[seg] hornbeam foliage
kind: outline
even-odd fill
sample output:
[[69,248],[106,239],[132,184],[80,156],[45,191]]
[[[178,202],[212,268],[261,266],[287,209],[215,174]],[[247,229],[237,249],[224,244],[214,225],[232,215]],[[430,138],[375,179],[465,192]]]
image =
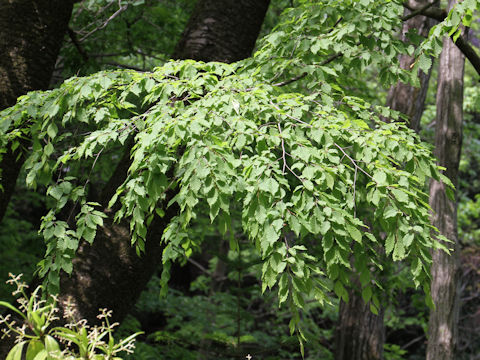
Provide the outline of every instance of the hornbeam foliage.
[[[359,274],[364,299],[375,312],[380,304],[375,290],[382,285],[376,275],[388,258],[409,263],[414,283],[429,291],[430,249],[443,247],[430,235],[436,231],[429,223],[428,195],[424,191],[430,178],[450,183],[439,171],[429,149],[404,125],[395,121],[399,115],[391,110],[370,104],[350,89],[354,78],[375,66],[386,83],[413,77],[396,65],[398,53],[413,53],[414,48],[395,39],[402,7],[390,1],[343,1],[307,1],[283,14],[285,21],[263,40],[261,48],[253,58],[232,65],[189,61],[168,62],[149,74],[127,70],[98,73],[88,77],[70,79],[57,89],[45,92],[33,92],[19,99],[18,103],[1,114],[2,142],[28,152],[26,181],[29,186],[46,186],[52,209],[43,217],[41,230],[47,245],[46,254],[38,269],[53,291],[58,290],[60,271],[72,273],[72,260],[81,241],[92,243],[107,214],[115,211],[115,221],[129,223],[132,242],[140,252],[144,250],[149,225],[155,216],[165,217],[168,206],[178,207],[177,215],[171,218],[162,236],[164,269],[163,280],[168,281],[171,262],[188,257],[202,245],[189,235],[189,226],[208,209],[208,216],[227,234],[232,207],[241,208],[243,230],[263,259],[262,288],[276,288],[280,304],[287,302],[294,311],[293,330],[299,319],[297,311],[307,299],[325,300],[329,291],[346,300],[351,273]],[[126,179],[103,204],[93,196],[92,183],[104,183],[113,172],[112,167],[122,161],[122,150],[130,154]],[[231,248],[238,247],[232,239]]]

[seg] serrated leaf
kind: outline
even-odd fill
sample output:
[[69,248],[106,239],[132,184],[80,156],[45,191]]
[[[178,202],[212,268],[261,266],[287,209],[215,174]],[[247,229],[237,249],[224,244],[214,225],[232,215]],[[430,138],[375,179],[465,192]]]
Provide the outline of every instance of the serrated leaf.
[[387,237],[385,241],[385,249],[386,255],[389,255],[393,250],[395,242],[395,238],[394,234],[390,233]]
[[423,53],[424,54],[421,54],[418,60],[418,65],[421,70],[425,73],[427,74],[432,64],[432,61],[430,57]]
[[392,193],[399,202],[403,203],[407,203],[409,202],[408,195],[404,192],[398,189],[392,189],[391,191]]
[[362,243],[362,235],[360,231],[355,227],[349,224],[345,226],[348,232],[356,242],[361,243]]

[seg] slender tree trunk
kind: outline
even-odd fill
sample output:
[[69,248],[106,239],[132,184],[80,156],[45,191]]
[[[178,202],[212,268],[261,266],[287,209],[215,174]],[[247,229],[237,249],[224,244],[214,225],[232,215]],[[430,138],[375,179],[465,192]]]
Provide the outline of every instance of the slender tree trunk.
[[[163,219],[155,218],[148,230],[145,253],[140,258],[130,244],[129,224],[113,224],[110,217],[105,223],[105,227],[100,230],[92,246],[85,243],[81,245],[74,261],[74,268],[72,276],[63,275],[61,279],[61,292],[60,301],[63,305],[68,301],[75,307],[78,317],[86,319],[91,323],[95,323],[99,308],[106,307],[113,311],[115,321],[121,321],[133,307],[141,292],[150,278],[161,263],[162,248],[160,242],[164,229],[176,212],[174,208],[168,208]],[[250,56],[252,51],[268,6],[269,1],[236,0],[232,1],[200,0],[178,45],[175,54],[176,58],[191,58],[204,61],[213,60],[231,62]],[[121,161],[117,170],[107,191],[114,190],[125,178],[128,167],[129,147],[126,151],[125,161]],[[104,194],[101,198],[108,202],[109,196]],[[170,198],[175,194],[169,194]]]
[[[339,317],[335,340],[335,360],[349,360],[353,359],[366,360],[383,360],[383,349],[385,341],[384,310],[380,309],[378,315],[373,314],[370,310],[369,304],[365,304],[358,290],[353,289],[349,290],[349,303],[340,302]],[[430,73],[419,72],[420,88],[399,82],[389,90],[386,105],[393,109],[401,112],[409,117],[409,127],[419,132],[420,119],[424,109],[424,104],[427,93]],[[402,29],[402,40],[407,40],[406,35],[411,29],[417,29],[418,34],[426,37],[434,21],[423,16],[416,16],[404,22]],[[415,58],[403,54],[399,59],[402,68],[409,69]],[[410,0],[409,4],[415,8],[425,5],[425,0],[421,1]],[[353,279],[353,283],[359,283],[358,279]],[[405,10],[405,15],[410,14],[409,10]]]
[[[19,96],[33,90],[42,90],[47,89],[54,67],[72,11],[73,1],[69,0],[13,0],[13,1],[0,1],[0,110],[14,105]],[[0,223],[4,215],[11,196],[14,190],[18,175],[25,159],[24,149],[19,149],[14,152],[7,145],[7,151],[2,157],[0,164],[1,173],[0,184],[3,188],[0,192]],[[23,147],[28,146],[28,141],[24,141]]]
[[[453,249],[451,256],[440,250],[433,251],[431,294],[436,307],[430,314],[428,335],[427,360],[455,360],[455,350],[457,343],[457,332],[459,308],[459,250],[457,228],[457,199],[451,200],[446,196],[445,185],[437,181],[432,181],[430,187],[430,204],[433,213],[432,222],[444,236],[453,242],[445,245]],[[443,49],[440,56],[437,94],[436,103],[437,109],[435,131],[435,148],[434,153],[438,160],[438,164],[447,168],[444,173],[457,187],[458,179],[458,169],[460,158],[462,138],[464,57],[450,38],[446,37],[443,42]],[[450,0],[448,5],[449,9],[457,2]]]

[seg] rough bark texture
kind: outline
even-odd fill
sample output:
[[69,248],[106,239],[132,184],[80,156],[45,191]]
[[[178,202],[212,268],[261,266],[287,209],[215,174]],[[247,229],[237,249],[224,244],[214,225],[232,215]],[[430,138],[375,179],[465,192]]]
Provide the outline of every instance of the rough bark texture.
[[145,246],[145,253],[139,257],[130,243],[129,225],[124,223],[116,224],[112,223],[113,213],[107,219],[103,228],[99,229],[93,245],[84,244],[79,248],[74,263],[74,270],[71,276],[62,276],[61,283],[61,293],[59,300],[61,307],[68,303],[75,309],[77,318],[87,319],[90,324],[96,323],[100,308],[106,308],[114,311],[113,316],[116,321],[122,320],[134,305],[138,297],[157,268],[161,261],[162,249],[160,245],[160,241],[163,231],[168,223],[178,211],[173,205],[166,212],[163,218],[156,217],[150,226]]
[[[445,245],[455,250],[450,255],[438,250],[433,252],[432,278],[431,289],[432,297],[436,307],[430,315],[428,335],[427,360],[455,360],[455,350],[457,342],[457,332],[459,308],[459,277],[457,219],[457,203],[447,198],[444,184],[433,180],[430,186],[430,204],[433,213],[432,218],[433,225],[437,227],[441,233],[453,242]],[[436,102],[437,110],[435,132],[435,148],[434,152],[439,165],[446,167],[445,175],[457,186],[458,170],[462,140],[464,56],[450,38],[445,38],[439,62],[437,95]],[[449,9],[457,2],[449,0]]]
[[[70,17],[74,1],[64,0],[13,0],[13,1],[0,1],[0,110],[4,109],[15,104],[17,98],[29,91],[47,89]],[[0,222],[3,217],[14,189],[19,172],[23,164],[24,156],[21,149],[15,152],[8,150],[0,163],[1,175],[0,183],[3,187],[3,191],[0,191]]]
[[[420,128],[420,121],[424,108],[424,104],[428,88],[428,83],[430,78],[431,67],[427,75],[423,71],[419,71],[420,88],[399,82],[394,86],[391,87],[387,96],[387,105],[394,109],[399,111],[408,116],[409,122],[409,127],[418,132]],[[419,36],[427,37],[431,27],[435,24],[435,20],[421,16],[416,16],[404,22],[402,29],[402,40],[407,40],[407,34],[412,29],[417,29]],[[399,60],[400,66],[404,69],[409,69],[415,60],[412,56],[402,55]],[[412,8],[421,8],[427,3],[426,0],[419,1],[413,0],[409,0],[408,3]],[[411,12],[406,8],[405,16],[409,15]]]
[[[335,360],[349,360],[353,359],[366,360],[383,360],[383,349],[385,341],[384,313],[382,308],[377,316],[370,311],[369,305],[364,303],[360,293],[350,289],[349,294],[350,301],[347,305],[341,300],[338,326],[336,334],[335,353]],[[399,82],[390,88],[387,98],[387,106],[408,115],[409,120],[409,126],[416,131],[419,131],[420,119],[424,109],[424,104],[427,92],[430,75],[420,72],[420,88],[416,88],[410,85]],[[416,16],[404,22],[402,30],[402,39],[407,41],[406,34],[413,29],[417,29],[420,35],[427,36],[430,29],[434,24],[432,20],[422,16]],[[414,60],[411,56],[402,55],[399,60],[402,67],[408,69]],[[409,0],[410,5],[416,8],[425,5],[426,1],[419,1]],[[408,15],[410,11],[406,10],[404,15]]]
[[369,305],[364,302],[361,294],[354,291],[349,291],[350,298],[348,303],[341,301],[339,313],[339,326],[335,338],[335,360],[350,360],[354,359],[363,360],[374,360],[383,359],[383,347],[385,340],[385,335],[383,321],[383,310],[382,308],[377,316],[370,311]]
[[[158,218],[153,221],[148,230],[145,254],[139,257],[131,246],[128,223],[112,225],[111,218],[106,223],[105,228],[100,230],[92,246],[86,244],[82,245],[74,262],[74,270],[72,276],[62,276],[60,302],[64,304],[68,301],[76,308],[78,317],[87,319],[89,323],[95,323],[99,308],[106,307],[113,311],[114,321],[121,321],[133,307],[145,285],[161,263],[161,248],[160,239],[166,226],[177,210],[169,207],[164,218]],[[245,0],[221,3],[215,0],[201,0],[194,13],[176,51],[177,57],[208,61],[213,60],[231,62],[250,56],[268,5],[268,1],[261,1],[262,6],[258,6],[257,2]],[[128,155],[119,165],[110,186],[105,191],[111,191],[124,180],[128,166]],[[103,193],[101,198],[106,201],[110,198]]]
[[192,59],[206,61],[234,62],[250,56],[265,16],[270,0],[199,0],[182,36],[174,52],[173,57],[181,59]]
[[[15,0],[11,1],[0,1],[0,111],[15,104],[18,97],[30,91],[47,89],[71,14],[74,1],[66,0]],[[3,188],[0,192],[0,222],[1,222],[15,188],[17,178],[25,159],[25,152],[29,143],[26,139],[14,153],[8,145],[0,163],[0,184]],[[6,358],[6,354],[12,345],[7,338],[0,342],[0,358]]]

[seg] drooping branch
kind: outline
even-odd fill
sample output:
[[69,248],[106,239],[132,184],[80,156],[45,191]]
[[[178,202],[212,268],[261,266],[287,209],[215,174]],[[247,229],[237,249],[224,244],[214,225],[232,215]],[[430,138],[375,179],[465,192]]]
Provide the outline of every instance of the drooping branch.
[[[113,223],[114,211],[110,209],[105,210],[108,216],[104,222],[104,226],[98,230],[95,240],[91,246],[87,242],[82,243],[77,252],[72,275],[68,276],[62,272],[59,301],[63,305],[70,296],[78,317],[87,319],[89,323],[95,323],[98,307],[106,307],[112,310],[115,321],[121,321],[132,308],[146,284],[161,263],[163,247],[160,242],[164,229],[178,212],[177,206],[166,206],[175,195],[175,191],[168,191],[166,201],[157,205],[166,211],[163,217],[155,216],[149,225],[144,253],[140,258],[131,244],[131,236],[127,222]],[[220,49],[214,48],[210,52],[202,53],[202,60],[223,60],[231,62],[248,57],[251,53],[268,5],[268,1],[262,1],[262,6],[249,0],[237,1],[235,3],[237,11],[228,10],[209,13],[194,13],[189,25],[192,29],[200,27],[204,30],[202,34],[186,31],[177,49],[179,53],[191,55],[190,58],[197,59],[197,45],[204,42],[223,45]],[[130,139],[126,144],[123,157],[100,197],[101,202],[105,205],[118,187],[125,179],[131,162],[130,149],[133,144]],[[234,36],[229,32],[216,31],[214,24],[225,26],[229,24],[241,24],[241,33],[248,32],[249,36]],[[207,9],[222,9],[215,0],[201,0]],[[238,28],[230,25],[229,29],[234,33]],[[205,22],[209,25],[203,29]],[[244,16],[247,12],[251,16]]]
[[[411,16],[422,15],[436,20],[441,22],[447,17],[448,13],[445,9],[441,9],[433,6],[436,2],[431,3],[421,8],[417,9],[413,7],[406,1],[402,5],[413,13],[405,18],[402,18],[402,20],[408,20]],[[468,41],[463,35],[460,35],[454,43],[470,62],[480,76],[480,58]],[[453,34],[451,37],[453,38]]]

